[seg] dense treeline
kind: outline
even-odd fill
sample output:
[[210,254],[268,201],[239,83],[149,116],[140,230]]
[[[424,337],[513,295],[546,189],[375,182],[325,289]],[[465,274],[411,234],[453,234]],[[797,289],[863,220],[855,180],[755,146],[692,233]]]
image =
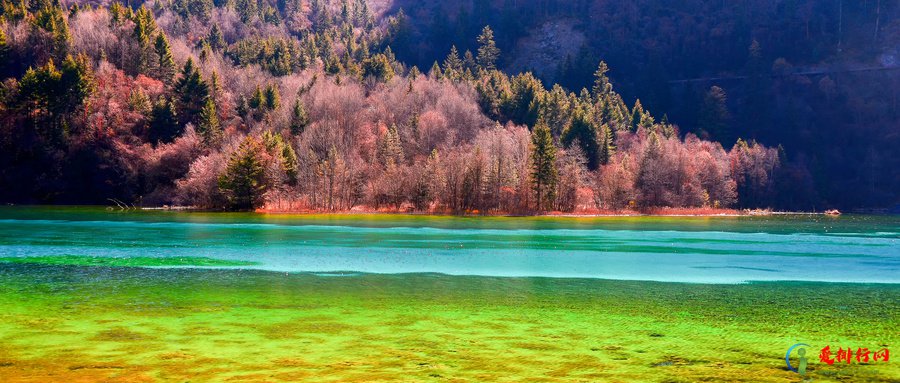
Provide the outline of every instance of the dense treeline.
[[[505,52],[498,66],[513,71],[531,68],[540,79],[574,89],[591,86],[597,61],[604,60],[614,69],[610,77],[629,104],[639,98],[644,106],[679,123],[683,130],[731,146],[739,136],[772,145],[783,144],[787,154],[783,165],[790,168],[787,187],[775,203],[786,208],[859,207],[882,207],[900,204],[900,157],[896,153],[900,138],[895,132],[900,124],[900,50],[900,2],[871,0],[773,0],[726,1],[712,0],[567,0],[511,1],[465,0],[435,2],[398,0],[392,4],[408,14],[407,30],[391,43],[399,60],[422,66],[442,57],[453,43],[462,52],[478,49],[474,38],[485,24],[494,27],[498,47]],[[864,68],[879,68],[884,70],[852,72]],[[685,79],[702,79],[690,82],[674,82]]]
[[742,139],[730,148],[683,133],[665,117],[654,116],[638,102],[629,106],[613,88],[605,62],[595,66],[592,85],[575,93],[557,84],[548,88],[530,72],[510,76],[496,69],[503,55],[490,26],[481,26],[473,49],[461,53],[455,47],[425,72],[399,61],[390,45],[403,39],[409,20],[402,12],[389,16],[376,15],[364,1],[176,1],[131,8],[118,3],[63,7],[57,0],[3,1],[0,43],[3,85],[0,89],[0,200],[18,203],[105,203],[109,200],[146,205],[179,204],[208,208],[305,210],[406,209],[455,212],[512,213],[615,210],[660,207],[754,207],[771,205],[789,168],[781,165],[785,153]]

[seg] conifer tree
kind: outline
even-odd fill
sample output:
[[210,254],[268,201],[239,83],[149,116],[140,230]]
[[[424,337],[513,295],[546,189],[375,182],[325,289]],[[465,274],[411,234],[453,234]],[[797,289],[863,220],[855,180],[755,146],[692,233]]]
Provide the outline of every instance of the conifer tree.
[[235,152],[231,154],[225,170],[218,180],[219,190],[226,196],[230,209],[243,210],[252,209],[262,203],[262,197],[267,187],[264,175],[265,170],[261,155],[264,149],[263,145],[260,140],[252,136],[248,136],[242,142]]
[[201,110],[197,127],[197,132],[200,136],[206,145],[211,146],[218,144],[222,137],[223,131],[216,110],[216,105],[212,97],[208,97],[204,106]]
[[730,113],[727,107],[727,97],[725,91],[721,88],[717,86],[712,86],[706,94],[700,109],[698,123],[701,132],[707,133],[714,139],[726,144],[733,139],[728,128],[728,123],[730,119]]
[[441,69],[437,61],[435,61],[432,66],[428,73],[429,77],[430,77],[434,79],[440,79],[442,78],[442,74]]
[[536,201],[536,207],[539,212],[548,209],[553,203],[555,199],[556,189],[556,185],[558,181],[558,174],[555,163],[556,161],[556,150],[549,127],[541,120],[535,126],[532,133],[531,174]]
[[570,147],[577,142],[587,160],[587,165],[590,170],[596,170],[601,162],[601,156],[600,144],[598,141],[598,133],[589,106],[581,104],[574,110],[569,127],[564,132],[562,138],[563,143],[566,147]]
[[182,126],[178,122],[175,108],[172,101],[167,99],[163,99],[154,104],[151,112],[149,124],[148,139],[153,142],[160,143],[158,142],[169,143],[182,133]]
[[277,86],[273,84],[268,84],[265,90],[264,97],[264,108],[268,111],[274,111],[279,107],[280,103],[280,93]]
[[477,62],[481,69],[486,70],[492,70],[496,69],[496,65],[500,52],[496,45],[493,32],[489,26],[485,26],[477,39],[479,44]]
[[461,59],[460,59],[458,51],[455,45],[453,45],[448,55],[444,61],[443,66],[444,75],[449,78],[456,80],[462,74],[463,64]]
[[290,129],[291,134],[296,135],[302,134],[305,129],[309,123],[309,118],[308,113],[305,108],[299,97],[298,97],[296,101],[292,110]]
[[222,51],[226,47],[226,43],[222,32],[218,24],[213,24],[207,37],[207,41],[212,49],[217,52]]
[[175,64],[169,43],[164,33],[160,32],[155,38],[154,49],[157,56],[157,78],[164,83],[171,86],[175,72]]
[[190,57],[185,64],[182,70],[181,76],[174,86],[174,92],[177,98],[176,107],[180,124],[196,123],[201,111],[204,107],[209,96],[209,89],[208,85],[203,79],[199,71],[194,65],[193,61]]

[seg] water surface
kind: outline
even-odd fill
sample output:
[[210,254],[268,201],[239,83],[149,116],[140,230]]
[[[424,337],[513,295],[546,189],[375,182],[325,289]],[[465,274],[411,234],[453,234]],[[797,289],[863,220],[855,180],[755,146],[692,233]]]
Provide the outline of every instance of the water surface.
[[186,267],[190,262],[172,262],[165,259],[207,259],[193,266],[249,268],[281,272],[344,273],[425,273],[509,277],[588,278],[708,283],[732,283],[783,280],[870,283],[900,283],[900,218],[893,216],[849,216],[833,217],[809,215],[750,217],[480,217],[476,218],[402,215],[271,215],[244,213],[196,213],[153,211],[122,212],[95,208],[53,208],[9,207],[0,209],[0,256],[5,259],[73,258],[86,257],[141,258],[131,265]]

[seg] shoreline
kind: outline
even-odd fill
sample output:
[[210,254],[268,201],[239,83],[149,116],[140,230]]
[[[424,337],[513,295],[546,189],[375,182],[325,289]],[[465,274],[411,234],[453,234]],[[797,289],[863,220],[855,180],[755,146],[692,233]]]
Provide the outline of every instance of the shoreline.
[[[737,217],[783,215],[814,215],[837,216],[824,212],[784,211],[775,211],[764,209],[722,209],[700,208],[657,208],[645,210],[632,210],[585,212],[563,212],[555,211],[532,214],[518,214],[502,212],[493,213],[473,212],[454,213],[447,211],[402,211],[394,209],[359,209],[334,211],[330,210],[305,210],[271,209],[260,208],[250,211],[230,211],[214,209],[207,209],[190,206],[164,206],[155,207],[136,207],[137,210],[156,211],[211,212],[242,212],[260,214],[285,215],[332,215],[336,216],[347,215],[391,215],[463,217],[504,217],[508,218],[549,217],[572,218],[625,217]],[[114,207],[106,207],[112,210],[128,210]]]

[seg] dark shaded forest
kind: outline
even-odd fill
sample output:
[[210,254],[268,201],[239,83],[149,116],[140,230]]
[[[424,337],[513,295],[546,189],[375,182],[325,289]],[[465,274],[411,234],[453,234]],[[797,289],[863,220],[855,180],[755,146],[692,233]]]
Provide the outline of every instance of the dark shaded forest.
[[[794,15],[795,9],[736,9],[695,2],[710,11],[706,19],[695,20],[701,13],[638,2],[621,5],[575,1],[555,8],[555,2],[442,4],[450,9],[430,8],[429,3],[391,3],[357,0],[175,0],[138,4],[3,0],[0,16],[0,200],[11,203],[85,203],[145,206],[184,205],[202,208],[307,211],[391,210],[472,213],[598,212],[663,208],[775,208],[880,207],[897,203],[897,155],[888,149],[897,139],[896,86],[890,87],[891,71],[837,73],[827,16],[814,12],[805,30],[807,41],[823,41],[816,50],[793,52],[798,38],[777,24],[766,34],[753,25],[765,16]],[[859,40],[861,47],[845,50],[844,68],[863,68],[879,41],[897,41],[896,5],[883,5],[872,42],[863,42],[866,7],[841,10],[848,19],[842,47]],[[558,23],[546,35],[581,44],[563,55],[552,42],[528,40],[547,21]],[[727,77],[721,80],[675,81],[706,76]],[[881,54],[880,70],[889,67],[889,52]],[[551,59],[533,62],[522,59],[532,55]]]
[[679,125],[682,133],[692,132],[730,147],[738,136],[774,146],[782,145],[794,176],[777,202],[784,208],[806,208],[834,206],[845,208],[896,206],[900,201],[900,157],[895,149],[900,145],[900,3],[893,1],[756,0],[735,2],[700,0],[649,0],[623,1],[605,0],[543,1],[487,0],[427,2],[401,0],[393,3],[393,9],[402,9],[409,17],[408,31],[391,43],[399,59],[422,66],[441,59],[453,43],[460,52],[477,49],[473,38],[484,24],[494,27],[498,47],[505,53],[499,65],[506,70],[533,70],[544,82],[556,82],[571,90],[590,87],[597,61],[609,63],[611,81],[629,104],[639,99],[644,108]]

